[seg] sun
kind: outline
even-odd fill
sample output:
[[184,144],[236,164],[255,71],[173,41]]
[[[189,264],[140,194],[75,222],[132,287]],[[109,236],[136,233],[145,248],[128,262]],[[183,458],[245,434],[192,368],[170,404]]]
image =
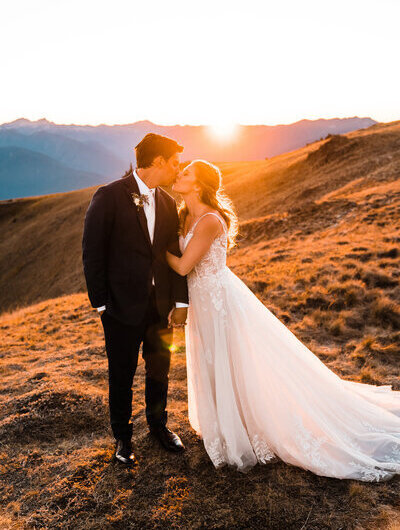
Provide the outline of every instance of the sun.
[[215,122],[217,123],[210,124],[209,127],[210,134],[215,138],[221,141],[227,141],[231,140],[236,136],[237,132],[238,125],[236,123],[228,122]]

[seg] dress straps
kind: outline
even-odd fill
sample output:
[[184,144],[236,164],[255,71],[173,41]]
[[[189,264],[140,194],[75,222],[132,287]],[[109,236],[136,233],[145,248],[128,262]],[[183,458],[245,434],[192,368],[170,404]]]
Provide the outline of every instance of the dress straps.
[[219,215],[214,212],[206,212],[206,213],[199,217],[192,227],[189,231],[193,231],[198,223],[204,216],[209,215],[213,215],[218,218],[222,225],[223,229],[226,234],[227,230],[225,222]]

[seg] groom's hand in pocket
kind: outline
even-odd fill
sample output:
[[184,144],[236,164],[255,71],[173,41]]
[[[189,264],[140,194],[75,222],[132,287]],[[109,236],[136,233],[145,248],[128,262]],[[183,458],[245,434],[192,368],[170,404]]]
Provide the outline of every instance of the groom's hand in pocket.
[[186,323],[187,313],[187,309],[186,307],[183,307],[179,308],[173,308],[170,313],[168,319],[169,327],[184,327]]

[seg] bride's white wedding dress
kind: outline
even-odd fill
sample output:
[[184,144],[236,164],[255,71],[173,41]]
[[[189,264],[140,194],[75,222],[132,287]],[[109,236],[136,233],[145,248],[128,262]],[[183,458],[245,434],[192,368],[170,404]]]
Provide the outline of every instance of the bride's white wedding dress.
[[[366,481],[378,481],[387,479],[400,472],[400,392],[391,390],[391,386],[376,386],[343,380],[326,366],[276,317],[226,265],[227,236],[225,223],[218,214],[207,212],[220,220],[225,232],[216,237],[207,253],[188,276],[189,298],[190,302],[186,330],[189,422],[202,439],[207,452],[215,467],[230,463],[243,472],[258,462],[263,463],[279,458],[286,462],[325,476]],[[180,245],[182,253],[192,236],[197,222],[185,236],[180,236]]]

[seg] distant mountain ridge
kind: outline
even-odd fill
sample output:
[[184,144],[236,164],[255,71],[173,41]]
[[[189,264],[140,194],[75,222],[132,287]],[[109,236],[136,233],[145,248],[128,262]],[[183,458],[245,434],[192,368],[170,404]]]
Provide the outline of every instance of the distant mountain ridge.
[[[69,167],[46,155],[41,153],[32,151],[19,147],[0,147],[0,187],[3,196],[5,189],[9,198],[14,197],[24,197],[27,189],[35,196],[44,194],[71,191],[81,188],[83,182],[87,185],[95,185],[101,182],[105,182],[105,178],[100,174],[76,169]],[[12,170],[12,180],[9,176]]]
[[121,160],[112,152],[98,142],[91,140],[83,141],[61,134],[57,131],[42,129],[38,129],[34,133],[28,134],[19,130],[11,129],[10,130],[0,131],[0,147],[19,147],[43,154],[49,156],[70,167],[75,169],[97,173],[101,175],[106,175],[117,170],[122,171],[126,164]]
[[[146,121],[120,125],[66,125],[53,123],[44,118],[34,121],[22,118],[0,125],[0,199],[30,196],[40,193],[54,193],[87,187],[97,183],[108,182],[119,178],[135,159],[133,148],[148,131],[163,134],[175,139],[185,147],[182,159],[204,158],[214,161],[247,161],[264,159],[297,149],[331,134],[341,134],[369,127],[377,122],[369,118],[352,117],[340,119],[303,120],[287,125],[239,125],[236,134],[230,141],[218,140],[211,135],[208,127],[184,125],[162,126]],[[40,165],[31,169],[30,164],[40,160]],[[34,157],[32,153],[39,153],[45,157]],[[37,182],[32,180],[32,174],[36,175]],[[52,187],[45,187],[51,179]],[[11,157],[8,150],[14,150]]]

